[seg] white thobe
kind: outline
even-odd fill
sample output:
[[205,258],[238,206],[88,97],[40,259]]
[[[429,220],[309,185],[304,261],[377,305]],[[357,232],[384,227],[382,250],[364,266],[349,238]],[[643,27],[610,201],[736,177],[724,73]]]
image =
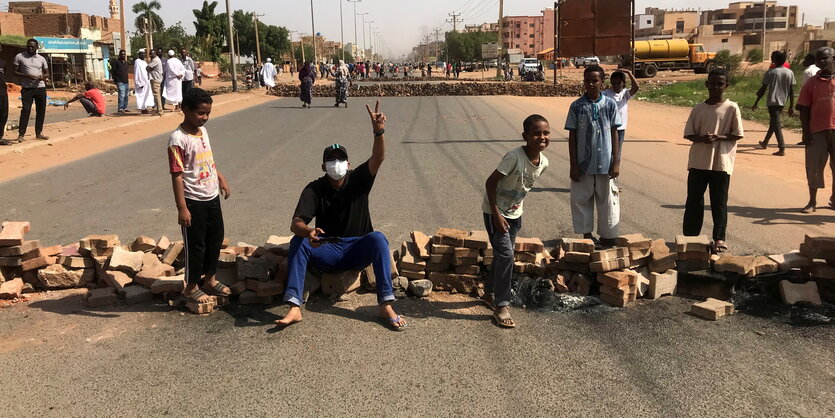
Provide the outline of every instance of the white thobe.
[[173,57],[168,59],[166,63],[165,80],[165,90],[163,95],[167,101],[175,105],[182,103],[182,78],[178,78],[178,76],[185,76],[185,68],[181,61],[177,58]]
[[264,65],[261,71],[261,78],[265,86],[272,87],[276,86],[275,79],[277,73],[275,65],[269,62]]
[[134,66],[134,74],[135,92],[136,106],[138,110],[143,110],[146,108],[154,106],[154,99],[147,70],[147,62],[141,59],[136,59]]

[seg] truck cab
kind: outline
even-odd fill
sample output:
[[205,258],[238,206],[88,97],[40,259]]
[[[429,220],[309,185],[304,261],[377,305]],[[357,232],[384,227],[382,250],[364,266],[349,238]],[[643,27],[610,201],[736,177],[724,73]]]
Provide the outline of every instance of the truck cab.
[[697,73],[706,73],[712,70],[713,66],[712,62],[717,54],[711,53],[705,51],[703,44],[690,44],[690,58],[691,68]]

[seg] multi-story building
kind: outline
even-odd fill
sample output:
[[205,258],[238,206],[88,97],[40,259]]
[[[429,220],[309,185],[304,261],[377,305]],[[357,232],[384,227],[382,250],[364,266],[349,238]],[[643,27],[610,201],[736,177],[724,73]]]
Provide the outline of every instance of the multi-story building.
[[635,37],[640,40],[655,39],[667,39],[692,38],[696,33],[696,29],[699,24],[699,11],[690,9],[684,10],[672,10],[653,8],[646,8],[644,14],[636,14],[634,17]]
[[[729,8],[705,11],[702,20],[704,24],[713,26],[713,34],[725,33],[761,31],[763,27],[763,2],[755,1],[729,3]],[[790,30],[798,28],[798,9],[797,5],[785,6],[777,6],[777,0],[765,2],[766,10],[765,14],[766,30],[771,31]]]
[[486,22],[481,24],[475,25],[465,25],[463,32],[498,32],[498,22]]
[[[726,8],[703,11],[696,41],[704,44],[707,50],[719,50],[726,49],[736,54],[742,54],[749,50],[764,47],[766,58],[770,51],[781,50],[791,54],[808,49],[809,41],[816,40],[819,30],[805,27],[798,23],[798,6],[794,5],[784,6],[778,5],[776,0],[770,0],[765,2],[755,1],[732,2]],[[765,36],[762,35],[765,21]]]
[[505,16],[503,19],[503,25],[501,37],[503,50],[512,49],[519,49],[527,57],[536,56],[537,53],[543,49],[544,31],[544,16]]

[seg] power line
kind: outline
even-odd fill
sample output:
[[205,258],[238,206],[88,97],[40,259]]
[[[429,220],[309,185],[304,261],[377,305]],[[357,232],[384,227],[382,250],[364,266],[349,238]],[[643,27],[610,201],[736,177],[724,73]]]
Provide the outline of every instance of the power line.
[[458,22],[463,21],[463,19],[460,19],[461,13],[456,14],[454,11],[453,13],[449,13],[449,16],[451,16],[451,19],[447,19],[446,22],[451,23],[452,23],[453,27],[453,30],[457,32],[457,26]]

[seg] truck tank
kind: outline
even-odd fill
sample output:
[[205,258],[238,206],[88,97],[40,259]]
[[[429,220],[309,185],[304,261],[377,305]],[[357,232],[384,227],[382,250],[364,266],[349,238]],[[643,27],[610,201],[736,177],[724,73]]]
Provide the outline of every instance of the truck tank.
[[685,58],[689,56],[689,45],[687,40],[683,39],[676,39],[674,40],[662,40],[640,41],[636,41],[634,45],[636,59],[662,59]]

